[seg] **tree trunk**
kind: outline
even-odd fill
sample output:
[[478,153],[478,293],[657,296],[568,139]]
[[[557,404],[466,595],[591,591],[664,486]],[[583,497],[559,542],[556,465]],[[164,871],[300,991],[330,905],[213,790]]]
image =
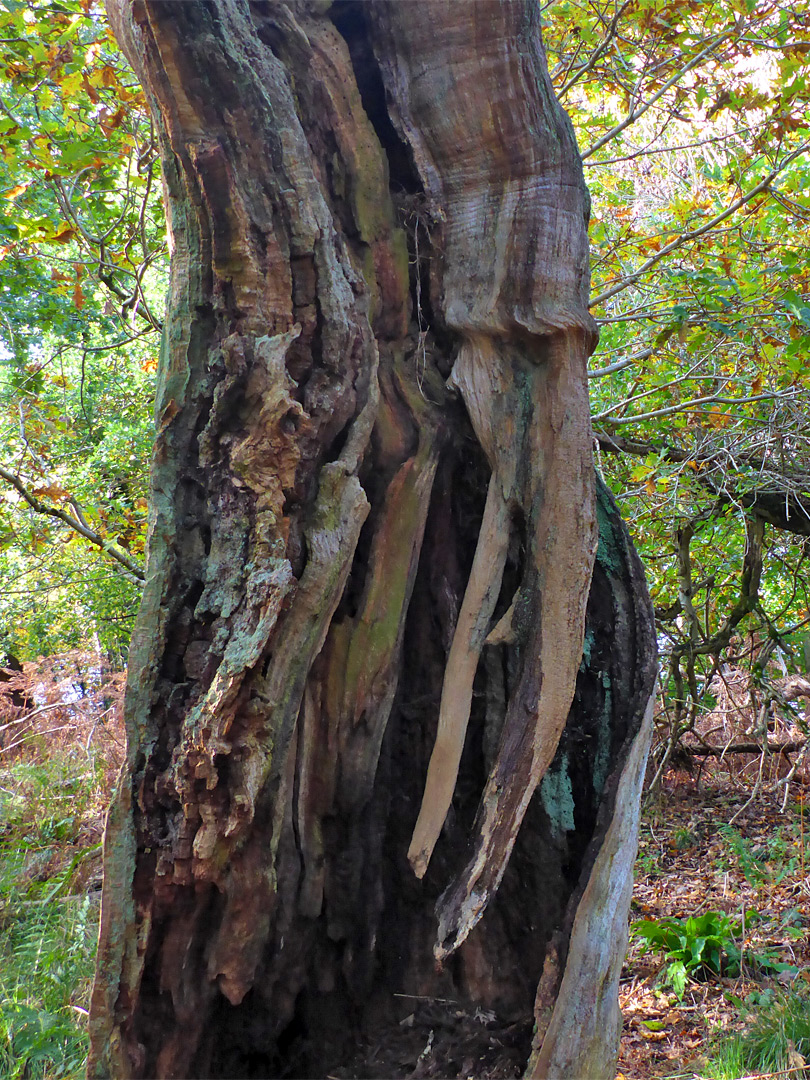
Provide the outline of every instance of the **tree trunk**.
[[617,999],[655,664],[651,614],[640,567],[607,491],[594,488],[585,365],[596,336],[587,308],[587,198],[571,127],[552,95],[532,0],[407,3],[108,0],[115,32],[147,90],[161,136],[172,249],[172,280],[158,395],[149,564],[127,688],[128,758],[109,817],[99,958],[91,1018],[90,1077],[194,1077],[410,1075],[612,1076],[619,1030]]

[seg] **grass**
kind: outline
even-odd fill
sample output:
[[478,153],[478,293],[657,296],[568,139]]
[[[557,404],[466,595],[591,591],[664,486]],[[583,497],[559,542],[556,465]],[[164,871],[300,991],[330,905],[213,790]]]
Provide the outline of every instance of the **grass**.
[[790,1076],[810,1076],[810,998],[806,993],[782,995],[769,1004],[748,1004],[746,1029],[741,1033],[717,1041],[710,1050],[700,1075],[710,1080],[732,1080],[744,1076],[786,1073]]
[[94,963],[98,913],[97,890],[87,891],[87,872],[95,870],[100,852],[97,830],[95,797],[104,781],[98,763],[90,756],[70,751],[35,760],[18,760],[0,772],[0,1076],[13,1080],[82,1076],[87,1052],[86,1016]]
[[87,1050],[86,1020],[89,992],[93,971],[98,913],[97,904],[87,895],[62,897],[58,900],[6,898],[16,902],[4,907],[2,948],[0,955],[0,1075],[10,1080],[58,1077],[70,1078],[83,1076]]

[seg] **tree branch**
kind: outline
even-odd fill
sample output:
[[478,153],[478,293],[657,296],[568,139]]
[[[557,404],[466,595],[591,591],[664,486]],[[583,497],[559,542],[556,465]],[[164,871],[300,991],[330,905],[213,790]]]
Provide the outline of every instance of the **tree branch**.
[[[722,487],[715,483],[708,472],[696,474],[699,481],[718,498],[717,510],[732,504],[748,509],[774,527],[799,536],[810,536],[810,497],[801,493],[800,486],[807,488],[807,477],[801,474],[782,473],[782,486],[778,487],[780,478],[771,474],[768,478],[768,486],[742,492],[729,488],[725,480]],[[654,454],[668,463],[682,463],[693,462],[707,470],[719,470],[725,479],[727,472],[727,464],[718,450],[708,453],[692,452],[676,447],[614,436],[598,430],[594,436],[601,451],[614,454],[625,454],[643,457]],[[761,474],[766,465],[765,457],[749,454],[736,456],[736,461]],[[791,490],[791,482],[795,483],[797,490]]]
[[[793,400],[798,393],[791,393],[781,394],[777,392],[768,393],[737,398],[730,398],[718,395],[711,395],[692,399],[670,406],[625,417],[621,417],[602,413],[594,415],[593,420],[616,426],[624,425],[673,415],[680,412],[693,411],[698,407],[709,404],[741,405],[766,400]],[[684,380],[673,380],[677,383]]]
[[740,31],[736,25],[716,37],[699,53],[682,68],[670,77],[652,97],[637,108],[630,111],[625,119],[611,129],[595,143],[581,154],[583,162],[594,153],[633,123],[645,113],[671,88],[719,47],[726,40]]
[[[710,638],[705,639],[701,644],[695,644],[690,640],[675,646],[671,653],[672,662],[677,664],[681,657],[687,656],[691,664],[698,655],[714,655],[728,646],[733,632],[745,616],[755,609],[759,601],[759,591],[762,569],[762,548],[764,524],[761,518],[746,518],[746,548],[741,576],[739,598],[720,629]],[[693,688],[692,693],[693,702],[698,700]],[[704,521],[712,515],[703,514]]]
[[579,67],[576,71],[557,92],[557,96],[560,100],[583,76],[593,69],[597,62],[607,49],[615,36],[618,28],[619,20],[629,5],[630,0],[625,0],[621,7],[617,10],[607,27],[605,35],[602,41],[592,53],[589,59]]
[[81,511],[73,499],[73,504],[78,516],[76,517],[59,508],[47,505],[35,496],[16,475],[0,467],[0,477],[10,484],[35,512],[58,520],[99,548],[125,569],[127,577],[136,584],[142,583],[145,577],[143,568],[116,545],[109,542],[87,524]]
[[657,147],[648,145],[616,157],[583,163],[585,168],[596,168],[631,161],[640,157],[671,153],[726,142],[740,135],[752,132],[754,128],[750,125],[729,132],[725,134],[678,145]]
[[791,153],[761,181],[726,209],[698,228],[681,233],[672,241],[646,260],[638,269],[626,278],[591,298],[590,307],[593,308],[603,303],[638,281],[653,267],[664,258],[687,243],[711,231],[758,195],[767,190],[776,178],[797,158],[806,152],[810,144],[804,143]]
[[807,745],[807,739],[790,741],[782,743],[769,741],[765,743],[752,742],[734,743],[724,747],[718,747],[707,744],[700,746],[692,746],[681,743],[680,749],[689,756],[700,757],[723,757],[728,754],[760,754],[764,752],[779,754],[787,754],[800,751]]
[[654,353],[654,347],[649,347],[642,350],[602,368],[589,371],[588,376],[589,380],[601,378],[620,371],[630,366],[638,360],[643,360],[648,358]]

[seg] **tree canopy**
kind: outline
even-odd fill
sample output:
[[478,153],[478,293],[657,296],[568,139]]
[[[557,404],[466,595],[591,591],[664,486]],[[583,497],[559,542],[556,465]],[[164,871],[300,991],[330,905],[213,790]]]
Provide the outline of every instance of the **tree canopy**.
[[43,3],[0,6],[0,190],[0,465],[5,497],[0,505],[0,573],[3,579],[3,648],[28,657],[96,639],[101,647],[123,656],[142,575],[145,514],[145,477],[151,439],[150,410],[166,270],[164,227],[156,154],[140,88],[112,39],[101,11],[89,3]]
[[[737,655],[764,669],[769,654],[801,670],[809,605],[802,571],[810,525],[810,474],[806,430],[810,310],[807,245],[810,40],[807,3],[630,0],[622,4],[559,1],[542,6],[553,83],[576,128],[592,199],[592,310],[602,333],[590,380],[597,464],[621,501],[650,575],[668,667],[664,690],[675,727],[689,726],[712,700],[708,687],[722,660]],[[124,656],[141,577],[145,534],[145,472],[151,438],[151,402],[166,275],[166,256],[155,146],[141,91],[108,31],[103,13],[93,0],[28,3],[6,0],[0,7],[0,437],[4,494],[0,507],[4,648],[31,657],[94,636],[102,647]]]
[[808,219],[808,59],[808,6],[753,1],[733,4],[699,3],[552,4],[547,10],[547,37],[561,99],[574,117],[594,206],[591,230],[593,281],[591,305],[601,329],[601,345],[591,362],[591,394],[597,458],[633,527],[651,582],[665,657],[664,693],[676,737],[714,703],[708,688],[726,660],[738,658],[762,673],[774,648],[785,664],[804,668],[803,635],[809,607],[802,571],[810,525],[810,463],[806,433],[810,336],[807,248],[802,239]]

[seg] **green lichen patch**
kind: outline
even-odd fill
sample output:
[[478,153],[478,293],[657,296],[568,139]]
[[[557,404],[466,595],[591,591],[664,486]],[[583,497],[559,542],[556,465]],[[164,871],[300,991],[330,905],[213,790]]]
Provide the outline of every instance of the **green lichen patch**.
[[574,812],[575,806],[571,780],[569,773],[569,763],[567,754],[561,754],[544,776],[540,786],[540,790],[543,806],[550,821],[554,835],[559,836],[566,832],[573,832],[575,828]]

